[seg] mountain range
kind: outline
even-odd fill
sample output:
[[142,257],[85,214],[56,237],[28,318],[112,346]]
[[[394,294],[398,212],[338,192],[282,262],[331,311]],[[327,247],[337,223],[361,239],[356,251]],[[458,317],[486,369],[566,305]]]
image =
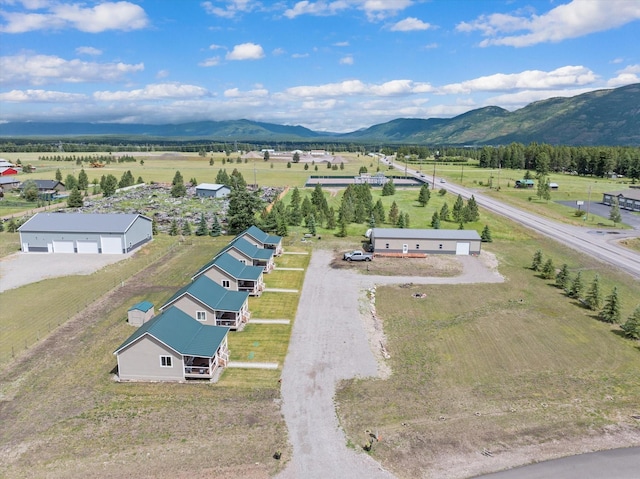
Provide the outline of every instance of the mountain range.
[[441,118],[420,119],[414,118],[401,118],[349,133],[316,132],[301,126],[281,125],[247,120],[207,121],[163,125],[75,122],[9,122],[0,124],[0,137],[13,138],[55,139],[105,136],[134,141],[150,141],[162,139],[177,141],[194,141],[199,140],[261,142],[344,142],[390,144],[481,146],[507,144],[514,142],[526,144],[534,142],[558,145],[577,145],[640,146],[640,83],[618,88],[594,91],[572,97],[558,97],[532,103],[513,112],[494,106],[476,109],[449,119]]

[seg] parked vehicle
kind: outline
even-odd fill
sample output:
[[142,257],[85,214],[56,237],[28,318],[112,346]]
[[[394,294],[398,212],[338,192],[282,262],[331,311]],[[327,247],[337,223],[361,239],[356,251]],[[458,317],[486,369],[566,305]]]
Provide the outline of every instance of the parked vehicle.
[[350,261],[372,261],[373,255],[369,253],[366,253],[360,250],[355,250],[350,252],[344,253],[343,260]]

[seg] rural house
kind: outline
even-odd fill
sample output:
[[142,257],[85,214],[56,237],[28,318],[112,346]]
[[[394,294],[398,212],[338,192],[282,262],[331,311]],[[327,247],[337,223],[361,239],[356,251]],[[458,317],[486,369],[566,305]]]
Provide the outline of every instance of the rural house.
[[138,303],[131,307],[128,311],[128,323],[134,326],[140,326],[148,321],[154,317],[155,313],[154,306],[151,302],[147,301],[143,301]]
[[206,379],[214,382],[228,362],[229,356],[227,337],[229,328],[202,324],[177,308],[171,307],[141,326],[113,352],[117,357],[119,381],[183,381],[193,379]]
[[275,268],[275,264],[273,258],[275,251],[274,249],[268,249],[261,248],[252,243],[249,242],[242,237],[239,237],[230,242],[229,245],[221,251],[228,253],[241,262],[245,264],[262,267],[264,269],[264,273],[268,273]]
[[228,196],[231,192],[230,188],[224,185],[220,184],[203,183],[196,186],[196,196],[206,198],[206,197],[215,198],[223,198]]
[[523,179],[519,180],[515,180],[515,188],[533,188],[535,185],[534,180],[530,179]]
[[0,188],[1,188],[7,191],[12,190],[18,188],[20,181],[16,178],[9,176],[0,176]]
[[618,201],[619,208],[634,211],[640,211],[640,188],[634,188],[630,189],[604,193],[602,202],[606,205],[612,205],[615,197]]
[[237,238],[244,238],[244,239],[260,248],[269,249],[274,249],[276,257],[277,256],[281,255],[283,251],[282,244],[282,237],[273,235],[269,235],[256,226],[250,226],[248,229],[237,235]]
[[18,174],[18,171],[15,167],[11,166],[0,166],[0,177],[9,176]]
[[173,295],[159,310],[163,311],[174,306],[199,322],[206,325],[224,326],[235,330],[239,329],[249,321],[250,315],[248,304],[249,293],[245,291],[229,291],[205,275],[201,275],[194,281]]
[[223,287],[232,291],[246,291],[252,296],[260,296],[265,286],[263,278],[263,268],[261,267],[244,264],[226,252],[223,252],[201,268],[191,279],[194,280],[203,274]]
[[479,254],[481,249],[481,239],[479,234],[474,230],[417,229],[393,228],[373,228],[370,237],[371,244],[376,255],[393,254],[417,255],[438,254],[475,255]]
[[25,252],[116,254],[128,253],[152,239],[152,219],[139,214],[62,213],[38,213],[19,227],[21,250]]

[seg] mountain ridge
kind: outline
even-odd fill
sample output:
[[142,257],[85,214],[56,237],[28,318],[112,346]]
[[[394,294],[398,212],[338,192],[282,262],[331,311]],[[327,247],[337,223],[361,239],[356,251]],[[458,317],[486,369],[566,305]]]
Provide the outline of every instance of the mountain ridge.
[[464,145],[475,146],[533,142],[582,146],[608,145],[613,146],[640,146],[640,83],[612,89],[597,90],[572,97],[556,97],[537,101],[512,112],[497,106],[488,106],[469,111],[451,118],[400,118],[347,133],[318,132],[299,125],[286,125],[248,120],[200,121],[161,125],[82,122],[9,122],[0,124],[0,138],[65,138],[95,136],[125,136],[136,141],[168,139],[175,141],[192,141],[196,140],[266,142],[288,141],[301,142],[323,141],[350,142],[369,142],[389,144],[448,145]]

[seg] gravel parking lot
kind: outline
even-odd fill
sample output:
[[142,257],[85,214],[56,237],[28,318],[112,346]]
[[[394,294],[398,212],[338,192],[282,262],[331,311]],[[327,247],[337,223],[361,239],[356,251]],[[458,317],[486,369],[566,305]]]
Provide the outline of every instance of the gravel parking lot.
[[355,377],[373,377],[385,374],[382,355],[372,347],[371,334],[374,329],[371,316],[361,302],[363,291],[377,284],[395,284],[410,281],[416,284],[429,284],[499,282],[504,280],[491,265],[492,256],[488,253],[475,257],[458,257],[464,268],[462,275],[454,277],[412,277],[364,276],[349,270],[330,268],[334,253],[319,249],[313,253],[305,279],[282,376],[283,413],[289,430],[289,439],[293,447],[293,457],[287,467],[277,478],[282,479],[346,477],[353,478],[394,478],[368,455],[360,450],[347,448],[346,440],[335,413],[334,397],[337,381]]

